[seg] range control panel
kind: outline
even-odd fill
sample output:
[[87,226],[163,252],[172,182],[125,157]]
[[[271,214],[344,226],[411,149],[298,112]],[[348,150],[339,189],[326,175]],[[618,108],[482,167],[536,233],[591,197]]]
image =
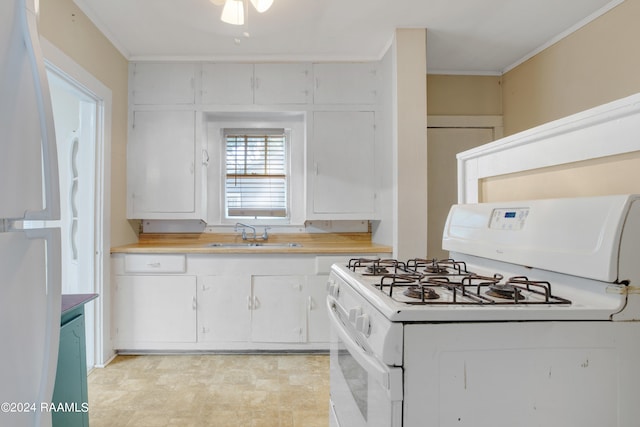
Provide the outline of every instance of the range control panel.
[[497,208],[493,210],[490,221],[489,228],[493,229],[510,230],[519,230],[523,228],[529,213],[529,208]]

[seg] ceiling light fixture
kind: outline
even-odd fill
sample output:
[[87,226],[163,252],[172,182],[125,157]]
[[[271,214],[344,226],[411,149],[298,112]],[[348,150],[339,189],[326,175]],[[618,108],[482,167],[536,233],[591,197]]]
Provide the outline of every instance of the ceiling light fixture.
[[243,0],[227,0],[224,5],[222,12],[221,19],[224,22],[234,25],[244,25],[244,4]]
[[262,13],[268,10],[271,6],[273,4],[273,0],[250,0],[252,4],[259,13]]
[[[245,0],[209,0],[214,4],[218,6],[224,5],[221,16],[221,21],[234,25],[243,25],[245,21]],[[272,5],[274,0],[250,0],[251,3],[258,12],[262,13],[268,10]]]

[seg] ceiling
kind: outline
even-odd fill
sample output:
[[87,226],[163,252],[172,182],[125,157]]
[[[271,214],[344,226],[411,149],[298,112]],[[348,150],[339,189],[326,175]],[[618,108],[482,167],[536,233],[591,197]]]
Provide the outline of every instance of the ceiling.
[[205,0],[73,0],[81,9],[129,60],[296,61],[379,60],[389,47],[396,28],[427,28],[427,64],[429,73],[480,74],[501,74],[532,54],[617,5],[624,0],[326,0],[276,0],[267,12],[259,15],[251,5],[245,26],[233,26],[219,21],[222,7]]

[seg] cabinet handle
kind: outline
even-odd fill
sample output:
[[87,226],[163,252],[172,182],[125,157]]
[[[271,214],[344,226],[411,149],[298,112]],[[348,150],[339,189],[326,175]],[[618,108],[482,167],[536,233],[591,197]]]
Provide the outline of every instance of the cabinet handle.
[[316,176],[319,174],[319,170],[318,163],[314,163],[314,167],[315,171],[314,172]]
[[159,268],[161,267],[161,263],[159,262],[156,262],[152,263],[148,263],[147,266],[151,268]]
[[252,310],[252,298],[251,296],[247,296],[247,306],[248,310]]
[[307,303],[308,309],[309,312],[313,310],[313,300],[311,296],[309,296],[308,299]]
[[197,310],[197,301],[195,295],[192,299],[192,308],[193,310]]
[[204,166],[208,166],[210,158],[209,157],[208,151],[205,149],[203,149],[202,152],[202,159],[203,157],[202,163]]
[[258,90],[260,86],[260,80],[259,78],[255,78],[255,89]]
[[319,87],[319,80],[316,76],[315,81],[315,88],[318,89]]
[[253,308],[254,310],[258,309],[260,305],[259,301],[255,295],[253,298]]

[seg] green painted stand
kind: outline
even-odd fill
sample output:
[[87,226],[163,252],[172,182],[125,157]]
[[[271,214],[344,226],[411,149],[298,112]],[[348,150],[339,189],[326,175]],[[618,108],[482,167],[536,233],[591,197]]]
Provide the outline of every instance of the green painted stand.
[[80,295],[63,295],[60,338],[56,378],[52,402],[55,408],[52,412],[52,421],[53,427],[89,427],[86,355],[85,339],[84,304],[96,298],[97,294],[82,294]]

